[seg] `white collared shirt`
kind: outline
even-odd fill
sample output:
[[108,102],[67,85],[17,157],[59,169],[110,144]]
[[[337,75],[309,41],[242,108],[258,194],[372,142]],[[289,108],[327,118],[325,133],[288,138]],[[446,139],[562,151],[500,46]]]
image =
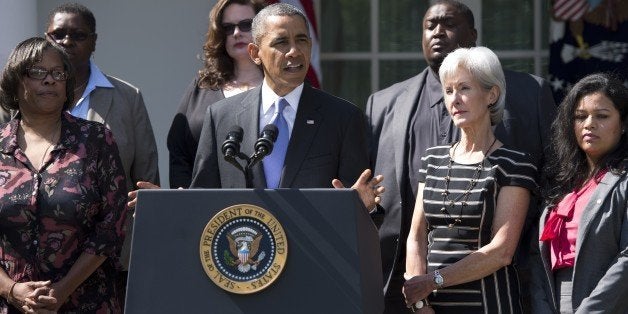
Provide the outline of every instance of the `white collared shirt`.
[[[262,102],[260,109],[259,132],[261,132],[265,126],[273,121],[275,117],[275,102],[280,98],[267,84],[265,79],[262,84],[261,91]],[[295,121],[296,115],[304,84],[302,83],[289,93],[283,97],[290,105],[286,106],[283,111],[283,115],[288,125],[290,135],[291,135]]]
[[75,106],[71,109],[69,111],[73,116],[85,119],[87,119],[88,110],[90,106],[90,95],[92,91],[96,89],[96,87],[109,88],[114,88],[114,87],[102,72],[95,64],[94,62],[90,61],[90,75],[87,84],[83,93],[81,97]]

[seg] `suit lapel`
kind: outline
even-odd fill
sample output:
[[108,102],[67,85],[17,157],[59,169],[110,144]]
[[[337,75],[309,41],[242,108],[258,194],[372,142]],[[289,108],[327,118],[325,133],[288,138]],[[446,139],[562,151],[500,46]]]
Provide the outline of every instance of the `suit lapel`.
[[[257,87],[250,92],[242,101],[239,111],[236,114],[236,124],[242,127],[244,131],[244,136],[241,144],[242,150],[240,150],[248,156],[251,154],[246,152],[254,153],[254,146],[259,134],[259,112],[261,104],[261,87]],[[261,161],[260,162],[251,168],[253,183],[254,188],[266,188],[266,182]]]
[[[280,185],[281,188],[291,187],[301,165],[304,160],[318,130],[323,121],[324,117],[318,111],[320,105],[313,100],[316,96],[312,87],[305,83],[300,100],[296,116],[285,159]],[[308,119],[315,123],[307,123]]]
[[89,103],[89,107],[87,116],[87,120],[99,122],[104,124],[107,119],[112,103],[113,95],[112,96],[113,89],[107,88],[97,88],[89,95],[90,98]]
[[602,207],[605,199],[619,181],[621,177],[614,174],[609,171],[604,176],[591,196],[590,199],[582,213],[579,224],[577,238],[578,240],[576,246],[576,258],[574,266],[577,265],[578,256],[581,251],[582,242],[581,239],[587,239],[586,235],[591,227],[595,217],[603,210]]
[[400,188],[408,182],[403,182],[402,179],[407,168],[406,162],[407,148],[408,146],[406,142],[410,119],[411,119],[414,106],[418,101],[420,92],[425,84],[426,76],[429,70],[425,69],[416,79],[412,81],[417,83],[415,84],[406,86],[405,90],[403,90],[400,96],[400,100],[394,109],[393,126],[394,149],[395,165],[397,183]]

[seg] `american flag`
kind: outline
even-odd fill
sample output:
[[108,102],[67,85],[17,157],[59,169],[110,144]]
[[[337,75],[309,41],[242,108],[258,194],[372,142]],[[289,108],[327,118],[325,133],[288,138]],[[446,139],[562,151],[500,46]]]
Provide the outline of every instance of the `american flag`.
[[312,41],[312,48],[311,63],[306,78],[313,87],[320,88],[322,80],[320,61],[320,50],[317,27],[316,18],[313,1],[311,0],[266,0],[266,3],[271,4],[281,2],[293,5],[303,11],[308,19]]
[[570,21],[574,21],[580,19],[587,11],[589,7],[587,0],[555,0],[553,6],[553,10],[554,16],[557,20]]

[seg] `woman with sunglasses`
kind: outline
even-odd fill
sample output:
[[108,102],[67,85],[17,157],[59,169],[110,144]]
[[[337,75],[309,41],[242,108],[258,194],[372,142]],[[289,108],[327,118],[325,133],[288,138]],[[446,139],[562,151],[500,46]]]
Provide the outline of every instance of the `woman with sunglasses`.
[[0,125],[0,313],[29,312],[59,312],[121,313],[119,294],[115,286],[117,258],[124,236],[121,230],[126,218],[126,181],[118,151],[111,132],[101,124],[73,117],[65,111],[73,102],[74,77],[68,57],[60,47],[41,38],[30,38],[19,44],[9,57],[0,81],[0,103],[4,109],[17,111],[17,115],[9,122]]
[[169,165],[170,169],[170,188],[189,187],[192,177],[192,172],[199,139],[205,114],[209,105],[227,97],[232,96],[260,85],[263,79],[263,74],[261,70],[250,58],[248,52],[248,44],[252,42],[251,27],[252,19],[264,6],[264,2],[260,0],[219,0],[209,13],[209,27],[206,41],[203,46],[204,54],[203,58],[204,66],[185,91],[170,129],[167,141],[170,157]]

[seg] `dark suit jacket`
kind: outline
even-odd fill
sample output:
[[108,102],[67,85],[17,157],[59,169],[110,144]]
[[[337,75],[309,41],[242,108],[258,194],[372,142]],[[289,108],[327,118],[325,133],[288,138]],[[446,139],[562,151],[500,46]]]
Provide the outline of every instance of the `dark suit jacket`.
[[[280,188],[332,188],[331,180],[338,177],[346,186],[352,185],[364,169],[368,168],[368,160],[364,114],[356,107],[348,102],[306,85],[301,96],[291,137],[286,155],[280,183]],[[231,127],[237,124],[245,130],[240,150],[249,157],[253,152],[253,146],[259,134],[259,107],[261,103],[261,86],[251,90],[220,101],[209,107],[204,121],[193,173],[191,188],[245,188],[246,184],[243,173],[224,160],[221,150],[221,145]],[[261,161],[253,167],[253,187],[258,188],[266,188],[266,183]]]
[[[428,72],[427,67],[422,73],[405,81],[393,85],[370,96],[367,103],[366,113],[368,117],[371,130],[370,147],[372,166],[375,174],[384,174],[383,186],[387,187],[380,203],[385,212],[382,220],[378,221],[383,268],[386,290],[397,261],[405,262],[405,247],[415,201],[416,195],[407,195],[405,186],[409,184],[408,169],[408,131],[414,107],[417,103]],[[549,145],[550,125],[555,115],[556,109],[549,86],[543,79],[528,74],[509,71],[505,71],[506,83],[506,102],[502,122],[495,127],[495,134],[500,141],[509,146],[531,154],[538,166],[542,163],[545,148]]]
[[[628,176],[626,170],[618,175],[610,172],[605,175],[592,195],[581,216],[577,235],[576,256],[573,275],[572,308],[578,313],[628,313]],[[532,259],[532,307],[533,313],[558,313],[557,304],[560,297],[555,295],[554,277],[551,267],[549,242],[538,241],[543,229],[539,227],[539,232],[534,234],[536,239]],[[545,223],[549,208],[545,209],[539,221],[542,227]]]

